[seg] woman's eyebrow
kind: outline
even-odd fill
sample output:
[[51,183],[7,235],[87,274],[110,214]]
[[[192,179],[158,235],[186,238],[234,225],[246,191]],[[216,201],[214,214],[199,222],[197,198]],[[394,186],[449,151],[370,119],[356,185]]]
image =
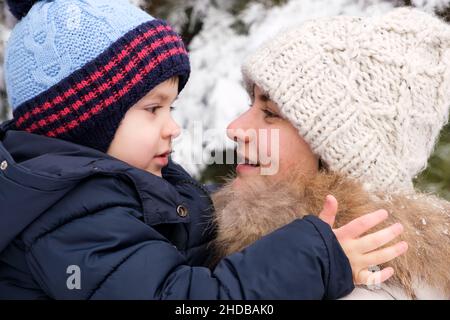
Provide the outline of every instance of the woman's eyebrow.
[[269,102],[270,100],[269,96],[265,94],[261,94],[258,96],[261,101],[265,102]]

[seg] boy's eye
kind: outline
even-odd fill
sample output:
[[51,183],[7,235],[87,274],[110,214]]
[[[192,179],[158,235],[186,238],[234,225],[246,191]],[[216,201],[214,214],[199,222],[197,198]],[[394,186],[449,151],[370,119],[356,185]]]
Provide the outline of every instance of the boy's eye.
[[161,108],[161,106],[155,106],[151,107],[145,108],[145,110],[151,112],[149,113],[155,114],[157,110]]
[[[149,113],[155,114],[157,110],[163,108],[163,106],[152,106],[154,107],[149,107],[145,108],[145,110],[151,112]],[[171,110],[169,111],[174,111],[175,109],[176,108],[171,106],[169,109]]]

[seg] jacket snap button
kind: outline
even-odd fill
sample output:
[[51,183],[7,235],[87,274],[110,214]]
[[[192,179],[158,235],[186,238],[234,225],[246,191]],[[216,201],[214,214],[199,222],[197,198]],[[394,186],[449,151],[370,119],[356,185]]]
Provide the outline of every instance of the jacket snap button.
[[7,161],[5,160],[6,161],[2,161],[0,165],[0,169],[3,171],[7,169],[8,165]]
[[185,206],[181,205],[180,204],[177,208],[177,214],[181,217],[186,217],[188,214],[188,210]]

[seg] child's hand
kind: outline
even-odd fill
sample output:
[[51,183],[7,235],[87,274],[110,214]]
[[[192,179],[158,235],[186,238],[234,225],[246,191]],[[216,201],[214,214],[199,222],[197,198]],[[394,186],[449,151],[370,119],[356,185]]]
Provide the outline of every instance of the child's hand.
[[[407,243],[403,241],[389,247],[381,249],[378,249],[394,239],[403,232],[403,226],[399,223],[390,226],[382,230],[360,237],[363,234],[386,219],[388,215],[387,211],[383,210],[378,210],[360,217],[337,229],[333,230],[339,242],[350,262],[352,270],[354,283],[357,285],[361,284],[370,285],[380,284],[390,278],[394,273],[393,268],[389,267],[376,272],[372,272],[367,268],[376,266],[387,262],[403,254],[407,251],[408,247]],[[334,223],[337,212],[337,201],[332,195],[326,197],[323,209],[319,217],[333,228]]]

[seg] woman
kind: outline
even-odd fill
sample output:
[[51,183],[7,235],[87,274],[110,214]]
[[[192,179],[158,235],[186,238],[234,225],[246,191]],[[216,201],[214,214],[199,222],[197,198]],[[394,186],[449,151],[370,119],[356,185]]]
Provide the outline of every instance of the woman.
[[[237,177],[214,196],[218,235],[215,245],[219,257],[242,249],[257,239],[298,217],[318,210],[326,194],[334,194],[340,206],[336,222],[338,227],[369,211],[382,207],[391,212],[387,223],[399,222],[405,227],[402,237],[411,247],[405,255],[387,264],[395,269],[396,274],[379,289],[358,287],[348,298],[399,299],[413,298],[450,299],[450,203],[435,196],[420,193],[413,189],[413,178],[424,169],[440,130],[447,121],[450,96],[450,27],[435,17],[414,9],[399,8],[384,16],[375,18],[337,17],[312,20],[269,41],[243,64],[243,77],[253,101],[250,109],[229,125],[228,137],[238,142],[238,153],[244,161],[237,167]],[[268,166],[278,168],[276,175],[260,175]],[[266,134],[249,134],[250,130],[265,130]],[[369,253],[373,248],[369,245],[365,250]]]

